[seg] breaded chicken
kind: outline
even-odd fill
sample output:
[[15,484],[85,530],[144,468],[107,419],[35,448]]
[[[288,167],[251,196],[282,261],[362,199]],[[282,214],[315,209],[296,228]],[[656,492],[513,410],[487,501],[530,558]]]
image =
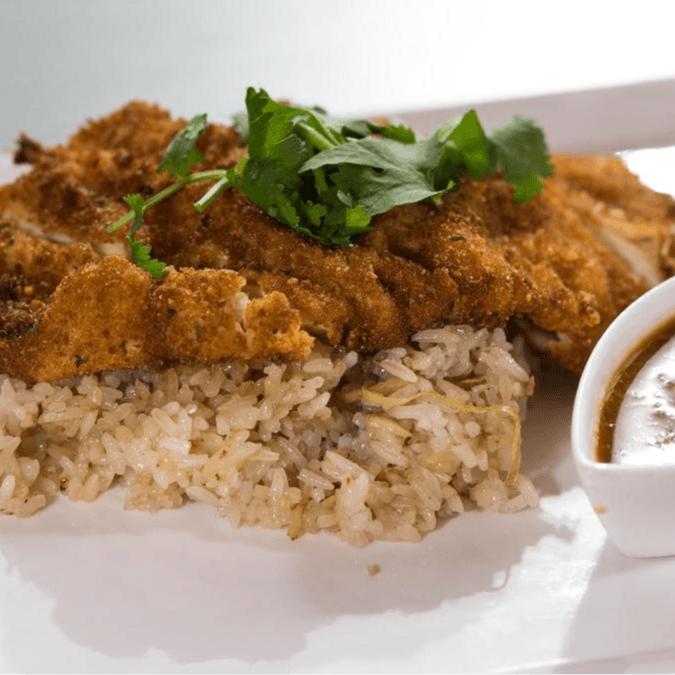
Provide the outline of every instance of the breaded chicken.
[[[375,228],[352,246],[331,250],[280,225],[234,188],[224,191],[203,216],[192,205],[205,191],[205,185],[190,185],[147,211],[141,235],[152,247],[152,255],[175,267],[170,276],[156,282],[110,252],[125,253],[124,231],[109,235],[105,229],[128,209],[122,197],[135,191],[147,198],[171,182],[155,172],[169,142],[185,123],[148,104],[132,103],[109,117],[88,124],[63,147],[45,149],[23,137],[18,158],[32,163],[32,171],[0,191],[0,218],[10,224],[0,244],[0,273],[11,279],[12,292],[0,297],[0,370],[28,380],[46,380],[112,368],[157,366],[186,361],[265,356],[300,358],[315,337],[363,352],[404,344],[415,331],[448,323],[491,327],[516,322],[534,345],[574,372],[580,371],[593,346],[611,320],[635,298],[669,272],[670,231],[675,211],[672,198],[649,191],[616,158],[555,158],[556,174],[546,181],[544,192],[527,204],[514,203],[512,187],[499,177],[464,181],[437,206],[428,202],[399,207],[372,220]],[[246,150],[234,129],[211,124],[196,145],[205,157],[204,168],[233,166]],[[54,265],[35,304],[28,290],[45,274],[28,263],[16,264],[15,242],[21,238],[22,249],[46,247],[56,259],[69,260],[65,247],[82,246],[80,257],[69,265]]]
[[[260,298],[250,299],[240,291],[246,280],[232,270],[183,270],[173,273],[160,284],[152,283],[148,275],[122,257],[110,255],[95,263],[88,263],[64,276],[47,301],[40,299],[5,302],[0,333],[0,370],[29,382],[49,381],[84,373],[133,368],[145,368],[180,363],[208,363],[234,358],[246,359],[279,357],[291,360],[302,360],[308,356],[314,339],[301,328],[301,317],[280,292],[271,292]],[[33,295],[28,286],[18,286],[17,295]]]

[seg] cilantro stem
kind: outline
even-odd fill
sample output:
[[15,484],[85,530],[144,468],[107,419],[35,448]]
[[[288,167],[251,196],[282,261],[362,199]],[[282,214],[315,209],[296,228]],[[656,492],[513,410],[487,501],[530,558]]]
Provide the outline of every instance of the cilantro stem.
[[303,122],[300,122],[295,125],[294,129],[298,134],[300,136],[318,150],[323,151],[336,147],[340,144],[321,134],[309,125]]
[[185,184],[190,184],[198,182],[202,180],[219,180],[226,177],[228,169],[215,169],[194,173],[189,175],[186,180]]
[[[152,197],[150,198],[142,204],[141,211],[143,213],[149,208],[177,191],[185,185],[187,181],[183,180],[169,186]],[[135,212],[133,210],[128,212],[109,227],[108,226],[107,233],[112,233],[119,229],[133,220],[135,216]]]
[[230,180],[226,177],[224,177],[208,190],[208,192],[198,201],[194,204],[194,208],[200,213],[210,206],[210,205],[224,189],[230,185]]
[[323,167],[318,169],[314,169],[312,172],[314,176],[319,193],[322,193],[328,190],[328,185],[325,177],[325,173]]
[[[222,180],[226,178],[227,170],[219,169],[207,171],[199,172],[188,175],[183,179],[167,187],[148,199],[142,204],[141,211],[143,214],[148,209],[187,185],[205,180]],[[135,213],[133,210],[128,212],[114,223],[107,230],[108,233],[112,233],[129,223],[135,218]]]
[[343,137],[328,126],[322,126],[326,136],[332,143],[336,145],[341,145],[346,141]]

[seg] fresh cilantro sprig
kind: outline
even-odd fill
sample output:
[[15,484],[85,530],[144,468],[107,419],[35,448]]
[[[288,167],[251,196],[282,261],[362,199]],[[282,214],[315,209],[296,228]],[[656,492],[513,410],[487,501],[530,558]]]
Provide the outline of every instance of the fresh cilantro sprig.
[[125,200],[131,208],[134,216],[134,220],[128,236],[132,261],[142,269],[150,273],[153,278],[160,278],[167,275],[166,264],[150,257],[151,247],[136,239],[135,236],[143,221],[143,201],[141,196],[137,194],[130,194],[125,197]]
[[107,232],[112,233],[138,218],[138,211],[142,215],[150,208],[160,202],[187,185],[205,180],[218,180],[224,178],[226,171],[218,170],[191,173],[194,165],[203,162],[203,157],[194,146],[197,139],[206,128],[206,114],[200,114],[192,118],[188,124],[176,137],[171,143],[163,160],[156,173],[166,170],[169,175],[178,179],[176,182],[144,201],[139,195],[140,207],[137,200],[133,201],[138,205],[107,228]]
[[371,218],[397,206],[431,199],[436,203],[466,175],[478,179],[500,173],[514,185],[514,200],[526,203],[543,189],[543,178],[553,174],[544,135],[532,120],[520,116],[486,133],[472,109],[460,118],[448,120],[427,138],[417,139],[413,131],[404,125],[379,125],[366,120],[329,118],[323,109],[285,105],[272,100],[264,90],[247,89],[246,112],[236,115],[235,122],[249,151],[234,169],[193,172],[193,167],[204,160],[194,145],[207,126],[206,114],[196,115],[172,142],[157,172],[165,170],[177,181],[146,201],[134,195],[132,211],[108,228],[111,232],[136,219],[130,237],[135,262],[155,276],[166,272],[149,255],[149,248],[133,238],[147,209],[186,185],[204,180],[217,181],[194,206],[202,213],[224,189],[238,187],[261,209],[291,229],[331,247],[351,244],[359,235],[372,229]]
[[207,117],[206,112],[193,117],[186,127],[174,138],[167,151],[165,158],[157,169],[157,174],[166,170],[173,178],[185,179],[191,171],[192,166],[203,162],[204,158],[194,145],[199,137],[207,128]]

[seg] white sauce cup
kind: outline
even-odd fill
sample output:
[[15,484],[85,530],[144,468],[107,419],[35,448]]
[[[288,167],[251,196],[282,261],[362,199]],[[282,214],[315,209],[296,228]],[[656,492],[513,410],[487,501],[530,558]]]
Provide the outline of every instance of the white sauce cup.
[[651,290],[628,307],[609,327],[595,347],[582,374],[574,403],[571,434],[573,455],[581,482],[609,537],[621,552],[631,557],[649,557],[675,555],[675,464],[646,465],[597,462],[596,457],[596,433],[600,411],[611,380],[630,353],[662,324],[675,316],[675,278],[671,278]]

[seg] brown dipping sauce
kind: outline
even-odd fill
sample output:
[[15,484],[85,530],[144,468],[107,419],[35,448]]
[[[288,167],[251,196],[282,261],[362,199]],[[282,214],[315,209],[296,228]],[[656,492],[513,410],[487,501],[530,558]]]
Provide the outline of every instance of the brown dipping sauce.
[[[614,451],[614,438],[618,415],[625,398],[632,383],[650,358],[654,355],[675,336],[675,316],[662,324],[638,344],[627,356],[608,385],[608,392],[605,397],[600,412],[596,434],[596,461],[606,463],[618,461]],[[655,398],[652,406],[656,414],[659,406]],[[672,386],[673,382],[669,379],[663,386]]]

